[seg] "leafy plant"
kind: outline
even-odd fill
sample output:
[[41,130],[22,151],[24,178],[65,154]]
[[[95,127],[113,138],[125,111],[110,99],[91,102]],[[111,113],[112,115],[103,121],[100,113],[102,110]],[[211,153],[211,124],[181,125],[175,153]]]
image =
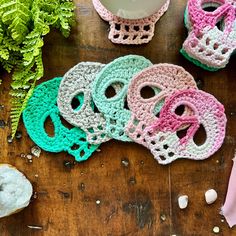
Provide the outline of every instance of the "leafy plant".
[[74,3],[70,0],[0,0],[0,64],[8,73],[12,72],[11,95],[12,99],[11,100],[12,106],[11,110],[12,136],[15,135],[22,112],[25,108],[28,100],[32,94],[36,83],[43,75],[44,71],[42,59],[42,48],[44,44],[43,37],[49,33],[51,27],[58,28],[66,38],[69,36],[71,26],[74,21]]

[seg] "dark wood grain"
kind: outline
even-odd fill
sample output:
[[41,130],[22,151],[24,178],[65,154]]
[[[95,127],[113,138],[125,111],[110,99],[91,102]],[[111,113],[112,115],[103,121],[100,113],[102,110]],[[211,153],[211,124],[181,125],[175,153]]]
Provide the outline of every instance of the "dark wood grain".
[[[236,61],[236,56],[232,57],[226,69],[213,73],[205,71],[195,66],[186,60],[178,53],[186,36],[186,30],[183,24],[183,16],[186,0],[173,1],[168,11],[156,25],[155,36],[149,44],[140,46],[128,46],[114,45],[107,38],[109,25],[100,19],[92,7],[91,1],[76,0],[77,7],[76,12],[78,22],[69,39],[64,39],[59,33],[55,31],[45,38],[44,56],[45,76],[40,82],[62,75],[70,68],[81,61],[98,61],[106,64],[117,57],[128,54],[138,54],[147,57],[154,63],[167,62],[181,65],[191,73],[204,90],[214,95],[225,105],[228,121],[226,138],[224,144],[220,150],[208,160],[199,162],[180,160],[166,166],[159,165],[145,148],[136,144],[111,141],[101,146],[101,152],[97,152],[85,163],[77,164],[71,169],[64,166],[63,161],[74,161],[67,153],[53,154],[42,151],[41,158],[34,158],[32,163],[28,163],[25,158],[20,157],[21,153],[29,154],[30,148],[34,145],[27,135],[22,123],[19,129],[22,133],[22,138],[11,143],[7,143],[7,137],[10,133],[9,117],[10,107],[9,86],[10,76],[2,72],[3,83],[0,88],[0,104],[5,106],[0,112],[0,119],[6,123],[5,127],[0,129],[0,162],[13,164],[26,175],[33,183],[37,198],[33,200],[29,207],[17,214],[0,220],[0,236],[37,236],[41,235],[50,236],[56,235],[69,236],[100,235],[105,236],[132,235],[191,235],[198,236],[213,235],[212,228],[219,225],[221,231],[219,235],[236,235],[236,230],[229,227],[219,214],[219,210],[224,201],[236,142],[236,75],[235,71]],[[204,200],[204,193],[209,187],[217,190],[219,197],[215,204],[207,206]],[[179,210],[177,200],[179,194],[188,194],[190,201],[189,207],[185,210]],[[42,226],[42,230],[30,230],[27,225]],[[98,199],[101,204],[95,204]],[[121,164],[124,159],[128,162]]]

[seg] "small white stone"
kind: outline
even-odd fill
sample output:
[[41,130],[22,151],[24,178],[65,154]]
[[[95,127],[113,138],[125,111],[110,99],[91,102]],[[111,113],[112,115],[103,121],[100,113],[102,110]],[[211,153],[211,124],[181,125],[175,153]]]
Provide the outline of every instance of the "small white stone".
[[220,232],[220,228],[218,226],[214,226],[213,231],[216,235],[217,234]]
[[36,157],[40,157],[41,151],[41,149],[37,146],[33,146],[31,149],[31,153]]
[[205,194],[205,199],[207,203],[207,204],[211,204],[214,203],[217,199],[217,193],[214,189],[210,189],[206,191]]
[[96,204],[98,205],[102,202],[100,200],[96,200]]
[[30,160],[34,157],[32,155],[28,154],[26,155],[28,156],[26,156],[28,160]]
[[187,208],[188,204],[188,196],[187,195],[183,195],[179,197],[178,200],[178,204],[180,209],[184,209]]

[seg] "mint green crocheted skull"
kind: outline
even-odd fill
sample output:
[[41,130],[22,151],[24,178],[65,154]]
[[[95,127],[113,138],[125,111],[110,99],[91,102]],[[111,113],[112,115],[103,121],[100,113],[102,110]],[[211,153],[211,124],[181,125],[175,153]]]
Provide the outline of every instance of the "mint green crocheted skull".
[[[59,110],[57,106],[57,98],[59,86],[62,78],[55,78],[51,80],[43,83],[36,87],[32,96],[29,100],[26,108],[23,113],[23,118],[24,124],[29,135],[32,140],[40,147],[46,151],[53,152],[58,152],[65,151],[74,156],[77,161],[82,161],[87,160],[98,147],[100,145],[93,145],[89,144],[86,140],[86,135],[84,131],[79,128],[75,127],[70,129],[63,125],[62,120],[63,119],[60,115]],[[45,123],[48,117],[50,118],[54,126],[54,136],[49,136],[45,129]],[[81,104],[83,104],[83,98],[78,98],[81,100]]]
[[[125,127],[131,115],[130,110],[126,106],[127,92],[129,83],[135,74],[152,65],[152,63],[144,57],[135,55],[128,55],[117,59],[106,65],[97,76],[92,86],[92,94],[94,102],[100,112],[104,114],[106,121],[106,130],[108,135],[113,138],[118,140],[125,141],[132,141],[125,133]],[[111,96],[107,94],[109,92],[109,88],[113,88],[115,95]],[[115,87],[121,88],[116,90]]]

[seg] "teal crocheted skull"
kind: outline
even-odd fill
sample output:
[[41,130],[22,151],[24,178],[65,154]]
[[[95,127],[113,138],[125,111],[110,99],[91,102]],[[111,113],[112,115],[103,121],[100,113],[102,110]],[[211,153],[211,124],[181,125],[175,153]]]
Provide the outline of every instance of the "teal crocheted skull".
[[[23,113],[23,118],[24,124],[29,135],[32,140],[40,147],[45,151],[54,152],[58,152],[65,151],[74,156],[77,161],[82,161],[87,160],[98,147],[100,145],[93,145],[89,144],[86,140],[86,135],[84,131],[77,127],[70,128],[66,127],[63,123],[63,119],[60,115],[59,110],[57,106],[57,98],[59,86],[62,78],[55,78],[51,80],[43,83],[36,87],[32,96],[29,100],[26,108]],[[54,133],[51,137],[45,129],[45,123],[48,118],[50,118],[53,124],[54,128]],[[83,98],[78,98],[81,100],[81,104],[83,104]]]
[[106,121],[106,130],[108,135],[113,138],[118,140],[125,141],[132,141],[125,133],[125,127],[131,115],[130,111],[126,105],[127,103],[127,92],[129,83],[135,74],[152,65],[152,63],[144,57],[135,55],[129,55],[127,56],[121,57],[106,65],[97,76],[92,86],[92,94],[94,102],[100,112],[104,114]]

